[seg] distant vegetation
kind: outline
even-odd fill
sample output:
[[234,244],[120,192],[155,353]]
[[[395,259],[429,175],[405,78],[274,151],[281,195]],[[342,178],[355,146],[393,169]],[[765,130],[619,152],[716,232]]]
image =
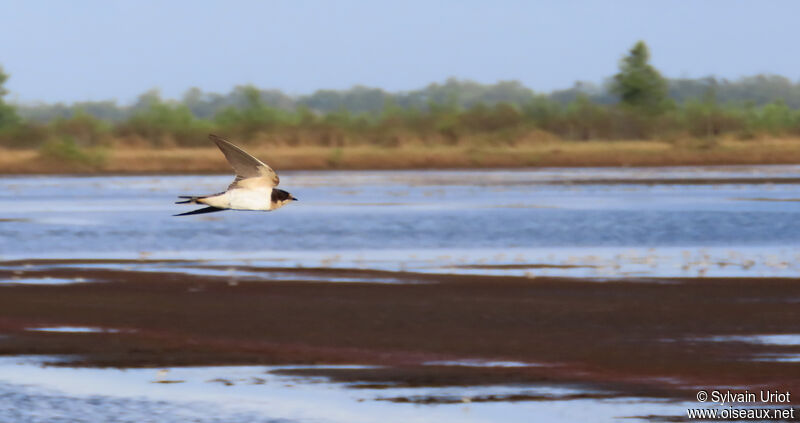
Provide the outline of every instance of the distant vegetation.
[[72,157],[90,164],[101,160],[99,155],[88,155],[80,149],[111,146],[146,147],[207,146],[206,133],[217,132],[241,141],[284,146],[324,146],[337,148],[360,145],[392,147],[409,144],[426,145],[473,145],[480,148],[559,140],[700,140],[699,145],[712,145],[719,136],[745,140],[763,136],[800,136],[800,85],[780,76],[762,75],[731,81],[712,78],[667,80],[650,64],[648,47],[640,41],[621,59],[619,72],[601,85],[577,83],[571,89],[539,94],[513,80],[487,85],[453,79],[414,91],[395,93],[359,86],[343,91],[321,90],[310,95],[290,96],[276,90],[262,90],[252,86],[239,86],[226,95],[191,89],[179,101],[163,99],[156,90],[144,93],[132,105],[119,105],[113,101],[60,104],[14,105],[2,101],[7,75],[0,70],[0,146],[8,148],[35,148],[52,157]]

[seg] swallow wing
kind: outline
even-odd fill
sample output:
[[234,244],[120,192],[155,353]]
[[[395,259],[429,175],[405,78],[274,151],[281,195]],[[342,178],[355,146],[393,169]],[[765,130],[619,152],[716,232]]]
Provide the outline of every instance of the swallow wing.
[[236,178],[229,188],[239,187],[250,188],[273,188],[279,184],[279,178],[275,171],[269,166],[228,141],[218,136],[212,134],[208,136],[218,147],[222,152],[236,173]]

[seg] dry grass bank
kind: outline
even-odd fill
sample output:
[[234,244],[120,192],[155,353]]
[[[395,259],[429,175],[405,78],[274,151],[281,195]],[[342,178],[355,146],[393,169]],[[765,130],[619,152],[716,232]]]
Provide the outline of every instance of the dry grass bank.
[[[517,167],[646,166],[765,164],[787,164],[800,163],[800,139],[769,139],[741,141],[732,139],[713,142],[699,140],[673,141],[551,141],[510,147],[440,146],[427,147],[418,145],[410,145],[391,148],[368,146],[338,147],[245,147],[251,152],[269,163],[278,170],[347,169],[479,168]],[[0,174],[114,173],[118,174],[155,173],[228,173],[229,168],[222,155],[213,147],[199,149],[185,148],[117,148],[104,152],[102,162],[88,162],[46,156],[35,150],[0,150]]]

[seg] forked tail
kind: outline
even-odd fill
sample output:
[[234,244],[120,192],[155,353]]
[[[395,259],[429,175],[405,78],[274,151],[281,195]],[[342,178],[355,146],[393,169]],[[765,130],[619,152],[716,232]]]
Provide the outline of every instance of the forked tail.
[[206,198],[205,196],[180,196],[177,198],[185,199],[187,200],[182,201],[178,201],[174,204],[200,204],[198,201],[199,199]]
[[188,212],[183,213],[174,215],[172,216],[184,216],[200,214],[211,213],[220,211],[224,211],[225,209],[213,207],[207,207],[201,209],[195,210]]
[[[201,200],[215,196],[214,195],[210,196],[180,196],[178,197],[185,200],[181,201],[177,201],[176,204],[199,204],[208,205],[200,201]],[[225,210],[225,208],[219,208],[210,206],[208,207],[188,212],[174,215],[175,216],[183,216],[216,212]]]

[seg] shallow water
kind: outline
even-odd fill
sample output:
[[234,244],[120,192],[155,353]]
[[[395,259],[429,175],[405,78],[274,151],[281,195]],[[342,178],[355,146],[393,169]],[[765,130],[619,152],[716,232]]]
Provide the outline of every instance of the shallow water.
[[283,267],[358,267],[435,272],[606,277],[623,276],[797,276],[800,272],[800,184],[791,179],[800,176],[800,166],[733,166],[725,167],[621,169],[555,169],[496,171],[395,171],[283,172],[281,185],[301,200],[275,212],[225,212],[189,217],[171,216],[192,208],[173,204],[177,195],[218,192],[230,183],[228,176],[53,177],[0,177],[0,260],[50,257],[179,258],[235,265],[243,263]]
[[[157,369],[95,369],[41,366],[39,358],[0,357],[0,421],[9,422],[186,422],[315,422],[348,423],[371,422],[475,422],[584,421],[590,415],[593,422],[611,422],[624,417],[654,415],[684,415],[687,404],[640,398],[558,400],[559,397],[588,392],[576,388],[549,386],[509,386],[361,389],[347,388],[344,384],[328,382],[324,379],[298,378],[270,373],[287,367],[236,366]],[[471,400],[491,395],[514,395],[553,396],[553,401],[475,402]],[[456,403],[429,405],[392,402],[397,398],[431,397]],[[625,418],[624,421],[644,421],[636,418]]]
[[[320,276],[301,272],[304,267],[362,268],[445,273],[591,277],[598,281],[616,277],[705,276],[800,276],[800,184],[800,166],[723,167],[620,169],[552,169],[493,171],[282,172],[282,186],[301,200],[273,213],[226,212],[189,217],[171,216],[191,209],[173,204],[178,195],[217,193],[229,184],[230,176],[45,177],[0,177],[0,260],[54,258],[180,259],[184,262],[148,262],[56,265],[198,274],[241,280],[290,280],[376,283],[410,283],[407,279]],[[272,422],[276,421],[363,422],[613,421],[632,416],[682,416],[689,404],[638,398],[475,403],[481,395],[568,395],[576,390],[557,386],[510,386],[426,388],[354,389],[324,380],[290,378],[269,373],[274,367],[221,367],[125,370],[42,367],[37,360],[0,357],[0,422]],[[0,284],[55,284],[96,282],[88,279],[37,279],[25,273],[54,265],[0,263],[0,268],[14,275]],[[707,342],[750,342],[796,346],[796,334],[776,338],[712,339]],[[479,361],[452,361],[446,365],[503,367],[534,366],[538,363]],[[455,399],[457,404],[426,405],[391,402],[391,398],[426,398]],[[752,359],[797,363],[797,353],[761,355]],[[40,329],[80,332],[109,329],[54,327]],[[258,271],[258,266],[292,271]]]
[[707,338],[708,341],[721,342],[739,342],[766,345],[791,346],[800,346],[800,334],[766,334],[762,335],[755,335],[723,336],[718,336]]
[[92,327],[68,326],[59,326],[57,327],[40,327],[28,328],[25,330],[31,331],[46,332],[69,333],[115,333],[120,331],[116,329],[112,329]]
[[[800,334],[755,334],[751,335],[724,335],[693,339],[694,341],[701,342],[740,343],[762,346],[783,347],[800,347]],[[778,353],[773,352],[769,353],[757,353],[748,355],[742,358],[748,360],[769,362],[796,363],[800,362],[800,353],[796,352],[788,352]]]
[[23,278],[18,277],[6,280],[0,279],[0,285],[60,285],[78,283],[86,282],[85,280],[77,279],[54,278],[50,277],[38,278]]

